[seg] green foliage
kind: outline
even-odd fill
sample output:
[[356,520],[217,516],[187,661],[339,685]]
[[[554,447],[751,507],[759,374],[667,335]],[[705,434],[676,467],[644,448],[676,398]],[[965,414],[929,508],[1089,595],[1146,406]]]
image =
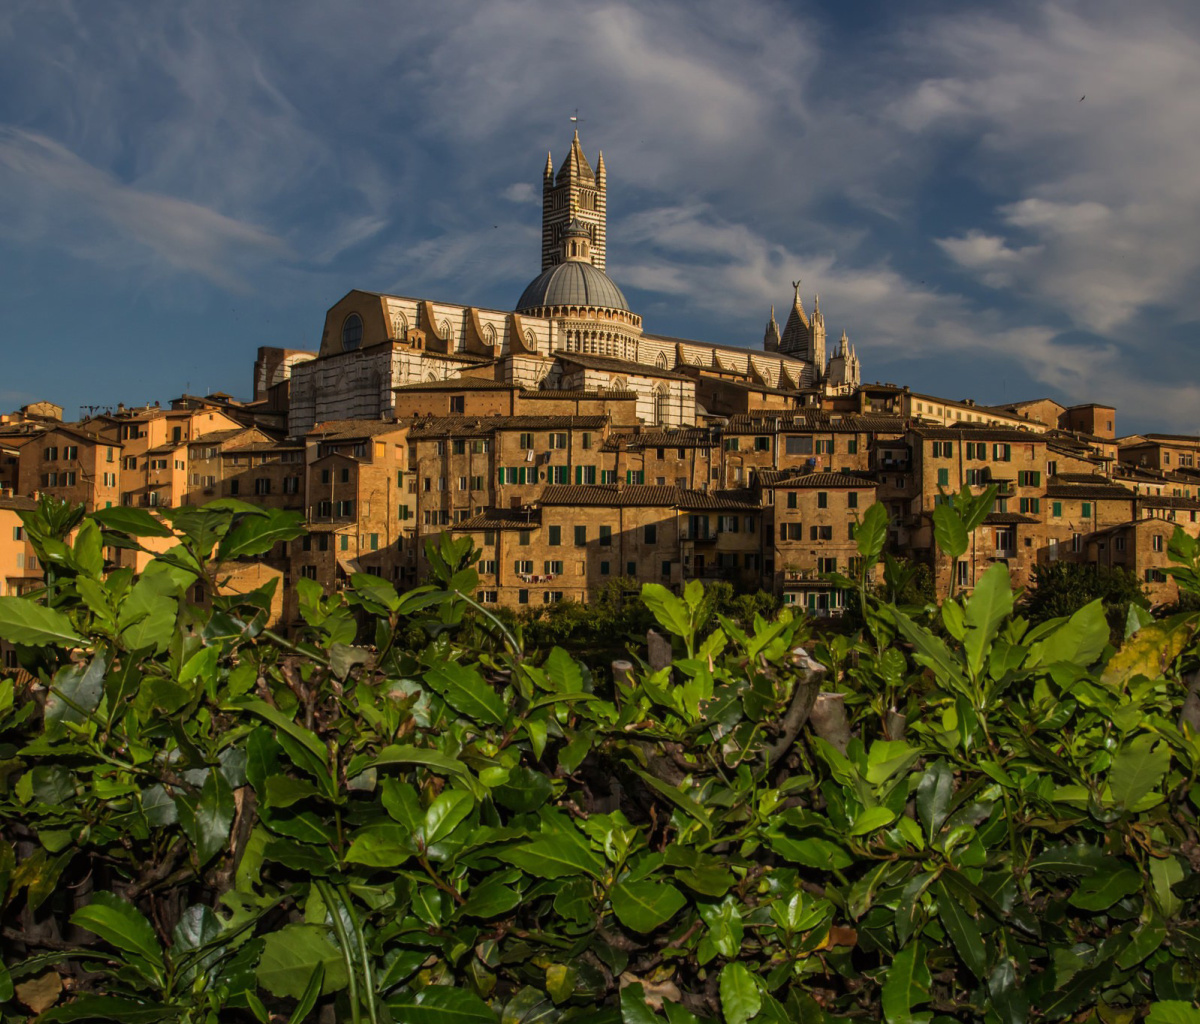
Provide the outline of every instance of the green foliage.
[[[16,642],[30,677],[0,680],[0,892],[6,924],[0,1003],[7,1019],[24,1019],[35,979],[72,978],[41,1021],[299,1022],[322,1013],[346,1022],[813,1022],[869,1018],[893,1024],[1194,1021],[1200,976],[1199,866],[1196,851],[1200,739],[1178,721],[1200,616],[1128,616],[1114,648],[1099,599],[1033,626],[1017,611],[1006,571],[991,568],[968,596],[931,608],[892,599],[913,584],[907,568],[882,554],[885,514],[868,509],[858,532],[863,631],[816,644],[817,668],[795,649],[809,639],[805,619],[698,585],[615,596],[607,614],[672,637],[678,657],[667,668],[639,667],[608,684],[607,666],[528,639],[542,622],[520,622],[475,603],[475,552],[446,536],[430,547],[431,583],[402,594],[380,578],[356,575],[340,594],[297,581],[302,631],[285,639],[266,628],[270,592],[220,597],[216,561],[263,550],[298,529],[294,519],[226,502],[169,516],[175,543],[140,576],[103,572],[103,546],[135,546],[162,524],[128,509],[81,517],[49,505],[27,519],[54,577],[38,597],[0,604],[0,634]],[[939,518],[951,550],[982,508],[970,499]],[[830,724],[827,703],[846,705],[845,732]],[[1177,543],[1181,569],[1195,571],[1196,553]],[[866,585],[883,557],[884,590]],[[196,586],[208,592],[211,611],[192,604]]]
[[1142,586],[1133,574],[1121,568],[1063,561],[1033,566],[1034,586],[1023,596],[1023,611],[1035,625],[1058,617],[1070,615],[1096,599],[1101,601],[1115,641],[1122,638],[1131,607],[1149,608]]

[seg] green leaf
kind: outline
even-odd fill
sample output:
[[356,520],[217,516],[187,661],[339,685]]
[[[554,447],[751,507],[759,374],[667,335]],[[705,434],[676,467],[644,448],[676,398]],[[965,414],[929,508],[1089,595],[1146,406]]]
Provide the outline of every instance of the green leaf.
[[965,623],[968,628],[963,640],[969,672],[973,678],[978,678],[986,661],[991,643],[1004,619],[1011,613],[1013,606],[1013,597],[1009,572],[1004,564],[997,562],[988,568],[978,580],[965,608]]
[[1159,802],[1161,795],[1146,805],[1143,800],[1160,786],[1170,766],[1171,756],[1169,748],[1165,741],[1158,741],[1154,734],[1142,733],[1135,737],[1121,748],[1114,757],[1109,774],[1109,782],[1113,801],[1128,810],[1140,811]]
[[1116,958],[1116,964],[1123,970],[1132,969],[1161,947],[1166,936],[1166,927],[1157,914],[1153,914],[1148,920],[1144,920],[1132,936],[1128,945]]
[[870,570],[878,561],[886,541],[889,516],[886,506],[881,502],[876,502],[867,509],[858,525],[854,535],[857,549],[863,560],[863,572]]
[[926,830],[926,836],[930,841],[937,834],[948,815],[954,792],[953,770],[943,761],[938,760],[928,766],[918,785],[916,801],[918,814]]
[[425,672],[424,679],[452,708],[469,718],[495,725],[503,725],[507,716],[507,710],[504,702],[472,667],[452,662],[445,662]]
[[64,666],[55,674],[51,690],[46,698],[44,716],[45,732],[48,738],[60,738],[64,733],[63,724],[81,724],[95,711],[103,695],[103,686],[106,669],[105,658],[97,653],[86,666],[75,663]]
[[1146,1018],[1147,1024],[1200,1024],[1200,1010],[1194,1004],[1180,1000],[1163,1000],[1152,1003]]
[[661,879],[644,879],[639,881],[623,881],[614,885],[610,893],[613,910],[621,923],[637,932],[648,933],[666,922],[685,905],[686,899],[678,889]]
[[124,506],[116,506],[109,508],[96,510],[88,517],[101,525],[104,529],[122,533],[137,537],[171,537],[175,535],[171,529],[145,510]]
[[274,509],[269,509],[263,514],[245,515],[221,541],[217,551],[217,558],[223,560],[265,554],[278,542],[290,540],[303,535],[305,531],[303,513]]
[[895,955],[884,976],[881,992],[882,1007],[887,1024],[926,1024],[932,1016],[927,1012],[914,1012],[914,1008],[929,1001],[932,981],[921,942],[917,941],[905,947]]
[[494,856],[539,878],[557,878],[585,874],[599,878],[605,867],[604,860],[576,834],[564,832],[543,833],[540,838],[523,844],[495,851]]
[[198,862],[203,866],[227,844],[235,812],[235,803],[232,791],[223,774],[211,768],[197,799],[191,793],[179,793],[174,797],[180,825],[195,849]]
[[969,543],[969,535],[967,529],[960,516],[958,510],[948,503],[935,506],[932,513],[935,541],[938,548],[952,559],[957,559],[966,551]]
[[152,925],[138,910],[125,900],[107,891],[95,891],[88,905],[76,911],[71,917],[71,922],[77,926],[93,932],[118,949],[139,957],[160,971],[164,967],[162,949]]
[[452,833],[474,808],[474,798],[466,791],[450,789],[443,792],[434,800],[426,812],[424,825],[426,847],[432,846]]
[[986,949],[976,920],[950,890],[944,880],[939,879],[936,885],[938,901],[938,916],[951,941],[951,946],[975,977],[981,981],[985,978],[987,963]]
[[[993,1005],[1003,1024],[1024,1024],[1028,1017],[1028,999],[1023,989],[1022,979],[1018,977],[1012,959],[1003,959],[992,971],[987,980],[987,984]],[[1046,1013],[1047,1017],[1052,1019],[1052,1014]]]
[[686,603],[660,584],[643,584],[641,591],[642,601],[655,617],[659,624],[671,633],[681,637],[689,637],[692,631],[691,616]]
[[341,990],[348,982],[344,958],[341,952],[325,938],[326,929],[317,925],[289,924],[276,931],[267,933],[256,973],[259,983],[275,996],[299,999],[303,997],[312,975],[319,967],[324,969],[323,996]]
[[156,1024],[160,1021],[176,1021],[180,1019],[180,1008],[175,1006],[153,1005],[118,997],[87,994],[81,994],[68,1004],[51,1009],[36,1018],[38,1024],[65,1024],[69,1022],[90,1020],[126,1024]]
[[621,989],[620,994],[621,1018],[622,1024],[661,1024],[661,1020],[649,1006],[646,1002],[644,987],[639,981],[628,985]]
[[174,635],[178,603],[173,595],[176,591],[175,583],[167,572],[144,573],[119,606],[118,621],[122,641],[131,651],[150,647],[159,652],[164,651]]
[[1106,910],[1119,900],[1140,890],[1143,882],[1141,872],[1114,862],[1109,868],[1085,877],[1077,888],[1071,895],[1068,901],[1071,905],[1085,910],[1096,911]]
[[6,1002],[12,999],[14,995],[14,985],[10,973],[5,965],[0,962],[0,1003]]
[[390,745],[383,748],[377,756],[359,755],[349,761],[346,773],[348,778],[354,778],[369,768],[378,768],[394,765],[417,765],[427,767],[439,773],[466,776],[470,774],[465,764],[437,750],[406,745]]
[[852,836],[860,836],[877,830],[891,823],[896,818],[896,812],[884,806],[876,806],[864,809],[854,821],[853,825],[848,834]]
[[745,1024],[758,1013],[762,1006],[761,996],[753,976],[743,964],[736,960],[725,965],[721,972],[719,980],[719,990],[722,1010],[727,1024]]
[[370,867],[398,867],[417,852],[411,833],[401,826],[376,825],[356,833],[344,858],[349,862],[361,864]]
[[515,889],[492,878],[488,878],[470,890],[460,912],[464,916],[487,918],[506,913],[518,905],[522,897]]
[[287,808],[298,802],[317,795],[318,791],[312,783],[281,774],[269,776],[265,781],[265,803],[269,808],[278,809]]
[[476,995],[467,989],[445,985],[434,985],[423,989],[415,994],[407,993],[388,998],[387,1004],[394,1020],[408,1024],[497,1024],[497,1015]]
[[1030,657],[1031,663],[1048,665],[1060,662],[1067,662],[1082,666],[1089,666],[1097,660],[1109,641],[1109,629],[1101,600],[1097,599],[1080,609],[1045,639],[1033,645]]
[[12,643],[30,646],[43,646],[50,645],[73,646],[85,643],[75,630],[69,618],[61,612],[36,603],[27,597],[0,597],[0,637]]

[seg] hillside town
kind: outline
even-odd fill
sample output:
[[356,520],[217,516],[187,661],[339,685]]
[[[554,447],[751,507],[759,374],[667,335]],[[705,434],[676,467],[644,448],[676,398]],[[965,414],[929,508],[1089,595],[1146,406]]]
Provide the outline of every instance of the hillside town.
[[[995,562],[1006,564],[1017,587],[1031,584],[1034,567],[1062,560],[1128,569],[1157,605],[1176,600],[1175,582],[1163,572],[1172,531],[1200,532],[1200,438],[1161,434],[1119,436],[1113,406],[1037,399],[998,406],[934,396],[895,383],[863,383],[859,353],[844,331],[829,351],[819,298],[807,306],[798,280],[782,329],[772,308],[761,345],[707,343],[650,333],[606,272],[607,178],[602,153],[592,167],[576,134],[557,172],[549,154],[542,177],[542,268],[509,311],[354,290],[331,306],[314,350],[260,347],[253,365],[253,398],[184,394],[161,405],[92,409],[70,422],[52,401],[35,402],[0,418],[0,594],[18,594],[40,585],[42,573],[17,516],[44,493],[94,510],[123,506],[156,510],[233,498],[303,514],[308,535],[275,550],[264,566],[223,566],[223,578],[254,586],[266,572],[280,578],[278,615],[286,624],[297,620],[294,582],[304,576],[333,591],[355,573],[375,574],[405,589],[423,580],[425,541],[443,532],[468,536],[479,551],[480,602],[521,610],[564,601],[586,602],[614,580],[660,583],[677,590],[690,580],[724,580],[745,591],[764,590],[817,616],[838,615],[846,597],[827,574],[856,570],[855,526],[862,511],[877,501],[887,506],[890,551],[929,565],[937,592],[969,588]],[[997,488],[995,505],[960,560],[951,565],[934,547],[931,511],[963,488]],[[110,549],[112,564],[138,566],[139,553]]]

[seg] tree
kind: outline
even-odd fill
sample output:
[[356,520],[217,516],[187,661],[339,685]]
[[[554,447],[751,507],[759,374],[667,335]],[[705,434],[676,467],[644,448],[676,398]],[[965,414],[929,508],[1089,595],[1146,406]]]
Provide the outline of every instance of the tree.
[[1034,585],[1024,594],[1023,609],[1034,624],[1073,614],[1094,600],[1101,600],[1114,640],[1123,637],[1131,604],[1144,609],[1150,607],[1137,576],[1119,567],[1109,567],[1064,561],[1033,566]]

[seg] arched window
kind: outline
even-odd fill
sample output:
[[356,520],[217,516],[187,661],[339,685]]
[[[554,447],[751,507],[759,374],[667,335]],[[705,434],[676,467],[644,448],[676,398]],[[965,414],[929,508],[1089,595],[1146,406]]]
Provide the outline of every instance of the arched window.
[[342,331],[342,350],[348,352],[356,350],[361,346],[363,334],[363,323],[361,317],[356,313],[352,313],[344,320]]
[[669,392],[665,385],[658,385],[656,388],[654,398],[655,420],[658,425],[663,426],[667,425],[669,409]]
[[667,358],[665,353],[660,352],[656,360],[656,366],[660,369],[668,369]]

